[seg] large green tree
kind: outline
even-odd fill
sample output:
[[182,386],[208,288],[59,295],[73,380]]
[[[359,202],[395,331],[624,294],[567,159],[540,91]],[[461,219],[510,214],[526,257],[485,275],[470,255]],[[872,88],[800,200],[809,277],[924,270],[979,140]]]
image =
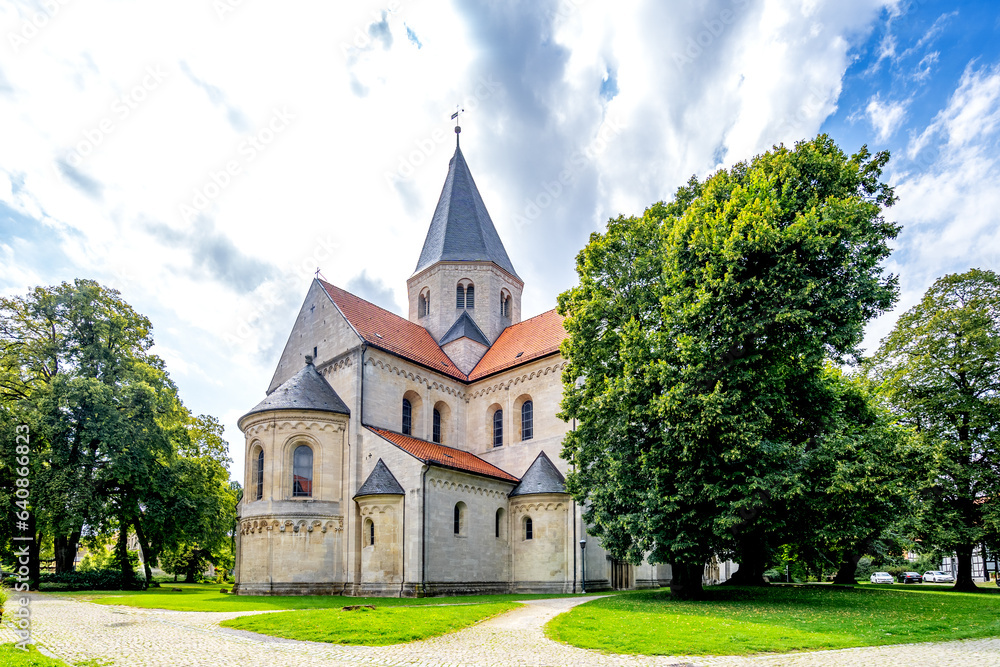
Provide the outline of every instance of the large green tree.
[[559,296],[559,311],[566,316],[564,419],[575,419],[578,427],[565,438],[563,454],[574,466],[567,483],[603,544],[614,556],[636,562],[646,554],[654,561],[673,563],[675,593],[698,594],[703,564],[712,552],[737,556],[743,569],[759,580],[769,549],[785,542],[790,524],[788,508],[803,485],[799,461],[831,427],[830,405],[837,398],[823,378],[825,361],[855,354],[865,323],[891,306],[897,292],[895,277],[885,275],[881,265],[899,228],[883,220],[881,210],[894,202],[893,190],[879,179],[889,155],[862,150],[849,157],[824,135],[789,148],[781,147],[679,189],[673,201],[652,206],[641,218],[612,219],[605,234],[595,234],[576,260],[580,284]]
[[918,304],[903,314],[870,362],[869,372],[880,384],[880,390],[899,417],[915,429],[931,465],[920,486],[921,505],[915,526],[925,542],[956,553],[958,564],[955,588],[974,591],[975,587],[971,574],[973,550],[978,543],[995,541],[990,519],[1000,496],[1000,276],[991,271],[973,269],[965,273],[947,275],[937,280]]
[[[216,532],[224,536],[227,526],[226,444],[221,438],[221,426],[211,417],[194,418],[181,402],[161,360],[150,351],[153,343],[150,320],[134,311],[117,293],[87,279],[52,287],[38,287],[25,296],[0,300],[0,397],[8,420],[29,424],[32,436],[31,469],[31,498],[37,545],[46,537],[54,541],[56,572],[71,571],[79,542],[86,533],[118,533],[118,557],[126,583],[133,576],[125,547],[130,529],[136,531],[148,565],[165,545],[208,532],[205,524],[219,523]],[[0,475],[13,463],[12,452],[3,451]]]

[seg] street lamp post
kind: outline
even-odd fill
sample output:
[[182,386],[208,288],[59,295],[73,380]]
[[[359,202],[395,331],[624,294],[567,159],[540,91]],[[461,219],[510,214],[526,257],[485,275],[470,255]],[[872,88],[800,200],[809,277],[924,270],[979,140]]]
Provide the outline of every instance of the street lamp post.
[[579,542],[581,550],[582,575],[581,580],[581,592],[586,594],[586,561],[585,557],[586,541],[585,539],[581,539]]

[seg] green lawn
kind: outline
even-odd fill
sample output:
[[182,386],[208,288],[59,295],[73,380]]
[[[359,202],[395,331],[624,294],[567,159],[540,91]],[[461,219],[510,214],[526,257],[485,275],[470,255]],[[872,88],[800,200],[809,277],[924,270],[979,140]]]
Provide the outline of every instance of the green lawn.
[[623,653],[662,655],[740,655],[949,640],[1000,635],[1000,592],[995,590],[976,593],[955,593],[943,588],[864,585],[853,589],[826,586],[774,587],[760,589],[717,587],[706,589],[706,600],[697,602],[673,601],[667,591],[638,592],[609,597],[579,606],[549,621],[545,630],[552,639],[580,647]]
[[432,606],[382,606],[373,610],[364,608],[352,611],[343,611],[339,609],[317,609],[270,613],[244,617],[223,621],[222,626],[291,639],[333,643],[378,646],[416,641],[458,630],[480,621],[514,609],[520,605],[510,601],[487,604]]
[[30,651],[26,652],[17,648],[15,644],[9,643],[7,644],[0,644],[0,663],[6,667],[67,667],[67,663],[60,660],[51,659],[39,653],[34,646],[29,646]]
[[[217,584],[175,584],[138,592],[111,591],[105,592],[61,592],[52,594],[109,605],[124,605],[143,608],[183,611],[208,611],[217,612],[313,609],[339,609],[348,605],[371,604],[378,606],[440,605],[447,603],[473,604],[503,602],[528,599],[568,597],[572,595],[484,595],[418,598],[368,598],[337,596],[240,596],[219,593],[221,587]],[[180,588],[179,592],[170,591],[172,587]]]

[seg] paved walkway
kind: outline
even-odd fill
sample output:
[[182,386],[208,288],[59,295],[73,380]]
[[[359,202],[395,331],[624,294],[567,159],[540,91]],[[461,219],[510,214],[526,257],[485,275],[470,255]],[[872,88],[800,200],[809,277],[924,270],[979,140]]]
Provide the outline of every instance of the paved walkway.
[[[752,657],[684,657],[611,655],[562,645],[546,638],[541,628],[550,618],[592,598],[532,600],[524,607],[466,629],[437,638],[409,644],[384,647],[355,647],[277,639],[217,626],[221,620],[262,612],[182,612],[99,605],[46,595],[33,595],[33,639],[45,650],[71,663],[95,659],[99,664],[126,667],[211,667],[247,663],[288,667],[355,665],[439,667],[445,665],[479,666],[664,667],[776,667],[932,666],[995,667],[1000,664],[1000,638]],[[10,629],[0,629],[0,642],[13,641]]]

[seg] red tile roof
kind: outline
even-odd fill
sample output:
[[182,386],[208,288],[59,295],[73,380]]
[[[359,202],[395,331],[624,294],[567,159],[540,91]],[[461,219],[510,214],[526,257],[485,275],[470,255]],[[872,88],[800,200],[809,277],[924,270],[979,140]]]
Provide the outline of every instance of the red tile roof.
[[506,328],[468,376],[458,369],[425,328],[322,280],[318,281],[355,330],[370,346],[387,351],[464,382],[474,381],[532,360],[558,352],[560,344],[568,335],[563,326],[563,319],[554,309]]
[[468,452],[370,426],[365,426],[368,430],[378,435],[423,462],[517,483],[519,479],[512,475]]
[[504,330],[469,375],[469,380],[473,381],[486,376],[541,357],[558,352],[560,344],[568,335],[563,325],[563,318],[553,309],[509,327]]
[[469,378],[456,367],[435,341],[428,331],[421,326],[375,305],[327,282],[318,280],[333,301],[356,331],[369,345],[398,355],[449,376],[465,381]]

